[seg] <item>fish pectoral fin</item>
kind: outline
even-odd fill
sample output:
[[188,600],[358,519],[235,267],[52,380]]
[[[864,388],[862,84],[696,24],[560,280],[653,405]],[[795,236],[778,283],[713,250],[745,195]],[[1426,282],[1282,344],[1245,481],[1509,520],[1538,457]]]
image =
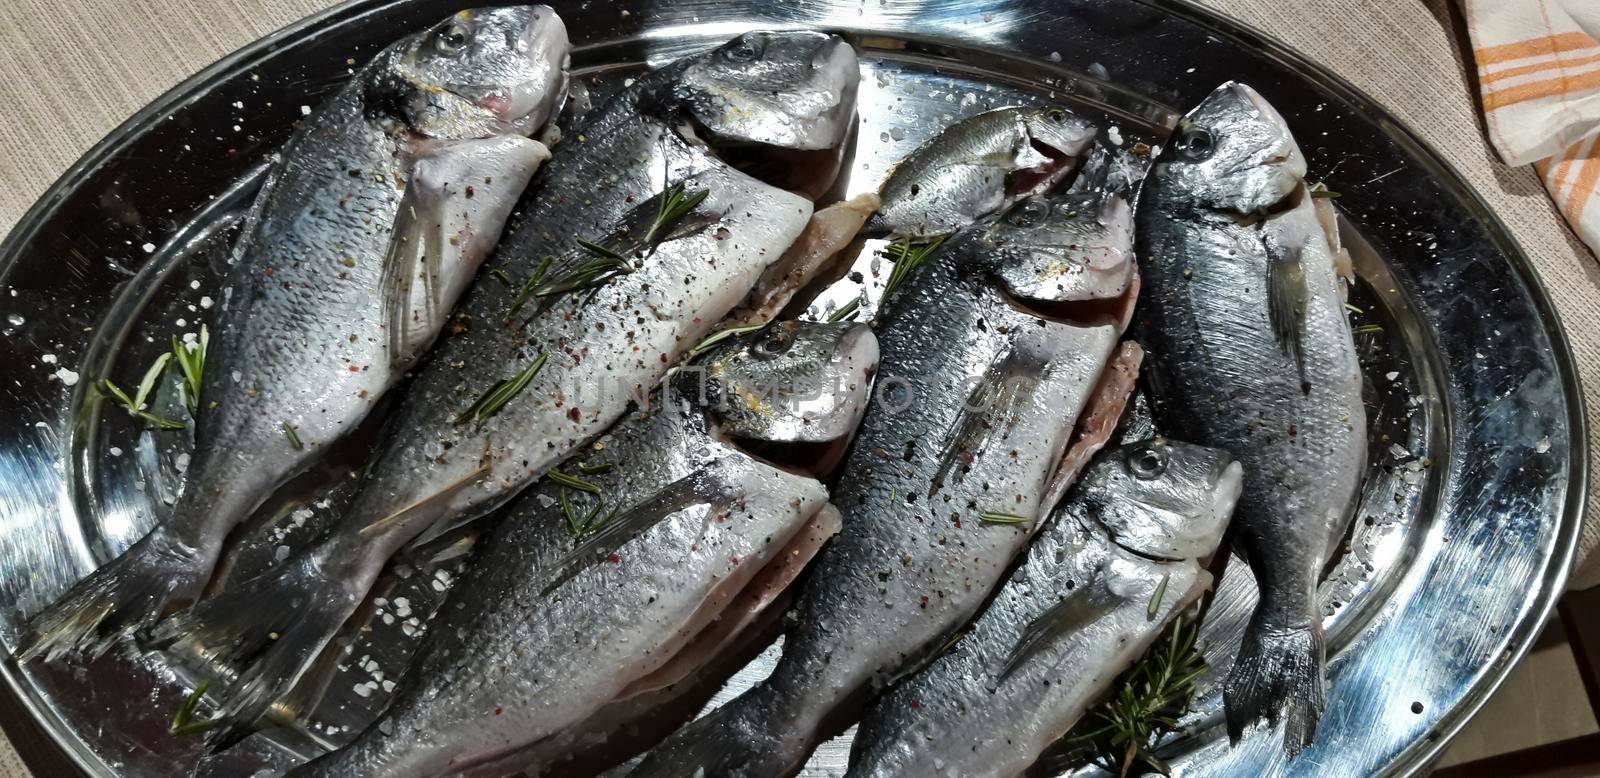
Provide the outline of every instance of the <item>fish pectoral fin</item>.
[[497,137],[451,143],[416,160],[399,207],[385,256],[380,290],[388,336],[390,363],[398,370],[406,369],[428,348],[448,317],[457,297],[491,250],[528,181],[551,152],[539,142],[519,137]]
[[1026,626],[997,676],[1002,682],[1011,676],[1025,661],[1036,655],[1056,639],[1081,629],[1108,614],[1117,607],[1117,602],[1112,598],[1096,594],[1089,586],[1080,586],[1037,617]]
[[1269,318],[1274,335],[1282,351],[1294,360],[1303,382],[1305,375],[1304,353],[1302,348],[1308,292],[1306,272],[1302,260],[1302,252],[1298,248],[1286,249],[1267,241],[1268,259],[1267,276]]
[[994,439],[1003,437],[1014,428],[1019,419],[1018,409],[1026,405],[1038,387],[1040,378],[1049,362],[1049,355],[1038,353],[1035,349],[1017,348],[1014,344],[993,361],[971,391],[954,425],[941,454],[941,462],[930,487],[930,496],[947,482],[961,460],[980,455]]
[[541,596],[547,596],[589,567],[604,561],[625,545],[665,519],[698,505],[708,505],[713,515],[724,507],[719,500],[707,500],[697,477],[692,475],[675,482],[642,503],[599,520],[598,528],[581,540],[552,571],[549,582],[541,589]]

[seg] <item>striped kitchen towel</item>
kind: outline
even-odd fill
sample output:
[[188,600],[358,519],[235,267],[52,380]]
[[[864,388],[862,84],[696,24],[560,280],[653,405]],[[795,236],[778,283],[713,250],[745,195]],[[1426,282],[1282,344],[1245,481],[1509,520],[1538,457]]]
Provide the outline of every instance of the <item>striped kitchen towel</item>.
[[1558,208],[1591,249],[1600,254],[1600,105],[1600,0],[1462,0],[1477,65],[1481,99],[1490,141],[1508,165],[1535,164]]

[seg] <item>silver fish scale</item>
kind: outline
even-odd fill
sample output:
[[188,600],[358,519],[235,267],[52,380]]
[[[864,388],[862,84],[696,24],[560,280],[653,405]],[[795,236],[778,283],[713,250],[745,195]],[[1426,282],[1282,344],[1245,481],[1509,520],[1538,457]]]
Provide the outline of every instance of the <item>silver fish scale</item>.
[[[414,676],[423,689],[400,697],[387,719],[389,734],[363,740],[316,767],[331,776],[351,769],[442,772],[451,752],[493,756],[513,745],[537,740],[594,711],[642,673],[667,660],[690,636],[684,628],[713,588],[741,586],[828,498],[816,480],[788,473],[744,457],[726,457],[691,477],[686,503],[671,505],[672,512],[606,561],[587,568],[536,603],[525,598],[538,588],[519,586],[511,604],[472,619],[473,640],[453,639],[447,668],[423,667]],[[677,629],[677,639],[652,658],[637,659],[632,644]],[[543,674],[525,656],[560,658]],[[512,565],[479,565],[491,571],[516,572]],[[448,622],[440,634],[455,633]],[[528,619],[531,607],[542,617]]]
[[[933,665],[883,698],[864,719],[855,739],[850,776],[1020,776],[1074,724],[1119,674],[1147,649],[1175,611],[1198,598],[1212,579],[1194,560],[1157,563],[1116,547],[1101,528],[1082,515],[1061,515],[1041,532],[1022,564],[967,633]],[[1073,596],[1105,603],[1106,614],[1071,634],[1056,640],[1002,681],[997,678],[1027,628],[1059,602]],[[1149,603],[1166,578],[1163,596],[1154,618],[1149,616]]]
[[[631,400],[643,396],[677,356],[700,340],[804,227],[811,210],[809,201],[771,188],[684,146],[675,136],[658,130],[651,135],[685,153],[677,159],[700,164],[678,168],[690,186],[711,192],[700,208],[723,216],[712,228],[665,243],[636,272],[618,277],[593,292],[569,292],[525,326],[494,335],[510,306],[486,310],[476,297],[468,309],[479,332],[446,341],[408,395],[397,435],[387,443],[363,500],[353,509],[352,530],[459,486],[451,495],[417,514],[418,525],[469,520],[502,502],[621,416]],[[483,424],[456,424],[456,417],[496,381],[508,377],[543,353],[549,359],[527,388]],[[482,281],[475,288],[495,290],[483,298],[504,298],[510,291]],[[469,487],[482,477],[483,487]]]
[[[983,277],[962,276],[965,245],[953,245],[929,261],[890,303],[881,325],[879,385],[834,495],[844,518],[843,533],[822,553],[797,603],[782,660],[769,683],[781,695],[777,707],[792,718],[794,738],[811,738],[820,718],[853,693],[884,684],[912,668],[972,615],[1030,536],[1034,520],[1050,507],[1039,504],[1052,469],[1064,449],[1074,422],[1118,338],[1114,326],[1083,328],[1044,322],[1010,307]],[[956,437],[972,387],[994,363],[1014,351],[1031,351],[1035,362],[1019,383],[1034,389],[1007,418],[990,415],[975,425],[993,434],[971,451],[943,450]],[[985,511],[1014,513],[1029,518],[1028,526],[990,525],[978,518]],[[895,379],[907,381],[908,411],[887,413],[885,405],[896,400]],[[944,461],[955,461],[943,487],[931,488]]]
[[[381,305],[375,302],[393,222],[410,162],[396,140],[364,119],[360,75],[308,121],[312,124],[283,154],[282,168],[274,172],[232,263],[231,277],[205,372],[194,462],[195,483],[225,485],[224,491],[248,501],[314,455],[315,448],[348,431],[389,384]],[[307,448],[297,451],[284,436],[283,423],[293,424]],[[204,501],[208,512],[217,512],[215,503]],[[357,397],[364,388],[372,399]]]
[[[1141,207],[1143,276],[1141,336],[1151,357],[1153,375],[1161,387],[1158,414],[1171,435],[1227,449],[1241,460],[1246,474],[1237,520],[1254,558],[1273,560],[1257,573],[1299,613],[1312,614],[1315,579],[1335,539],[1342,534],[1365,461],[1365,422],[1361,377],[1333,261],[1309,200],[1268,220],[1264,228],[1244,226],[1227,219],[1196,220],[1172,217],[1187,210],[1162,188],[1159,175],[1148,184],[1149,198]],[[1274,336],[1266,305],[1266,256],[1260,230],[1270,231],[1281,245],[1302,247],[1309,288],[1302,345],[1308,389],[1303,390],[1299,371]]]

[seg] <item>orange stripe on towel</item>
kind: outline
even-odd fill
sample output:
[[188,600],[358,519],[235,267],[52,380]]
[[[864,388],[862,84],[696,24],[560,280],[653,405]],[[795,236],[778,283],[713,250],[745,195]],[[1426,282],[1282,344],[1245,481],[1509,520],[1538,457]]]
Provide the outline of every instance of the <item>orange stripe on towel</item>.
[[1597,42],[1593,37],[1581,32],[1569,32],[1514,43],[1488,47],[1475,50],[1474,57],[1480,69],[1488,66],[1525,58],[1548,54],[1552,54],[1595,46]]
[[[1486,86],[1499,81],[1518,76],[1554,69],[1579,67],[1600,61],[1600,52],[1592,55],[1571,59],[1555,59],[1545,62],[1512,68],[1480,76],[1480,83]],[[1595,47],[1600,50],[1600,44]]]
[[1543,98],[1600,88],[1600,70],[1573,76],[1563,76],[1488,93],[1483,96],[1483,106],[1485,111],[1491,111],[1508,106]]

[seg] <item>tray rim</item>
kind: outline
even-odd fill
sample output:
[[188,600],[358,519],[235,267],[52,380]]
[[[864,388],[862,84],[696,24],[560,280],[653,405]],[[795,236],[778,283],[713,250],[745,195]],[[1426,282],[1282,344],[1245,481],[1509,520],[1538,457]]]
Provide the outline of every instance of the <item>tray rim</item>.
[[[1505,635],[1511,645],[1504,662],[1490,662],[1466,688],[1460,702],[1446,711],[1433,729],[1439,737],[1421,739],[1399,753],[1386,772],[1413,775],[1434,760],[1503,683],[1532,646],[1534,636],[1554,610],[1574,564],[1590,484],[1587,406],[1570,340],[1549,289],[1515,235],[1452,161],[1440,153],[1406,122],[1348,80],[1263,29],[1192,0],[1124,0],[1163,10],[1276,60],[1358,108],[1464,196],[1464,203],[1504,252],[1511,268],[1528,288],[1533,306],[1549,339],[1567,410],[1570,449],[1566,496],[1553,538],[1552,556],[1540,579],[1543,586],[1534,608]],[[66,193],[133,136],[191,98],[193,93],[286,42],[332,24],[379,12],[409,0],[348,0],[281,28],[230,53],[179,82],[116,127],[76,160],[24,213],[0,242],[0,284],[9,276],[16,247],[32,240]],[[15,747],[19,743],[51,749],[53,754],[15,748],[30,770],[50,776],[64,763],[86,776],[104,766],[47,706],[42,705],[31,686],[25,683],[16,660],[8,651],[0,668],[0,728]]]

